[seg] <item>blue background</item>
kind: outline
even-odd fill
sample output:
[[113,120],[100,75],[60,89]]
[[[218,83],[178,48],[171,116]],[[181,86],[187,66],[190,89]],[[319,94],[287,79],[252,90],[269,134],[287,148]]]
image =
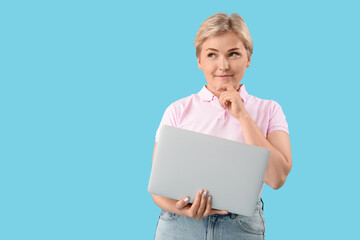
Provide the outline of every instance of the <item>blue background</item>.
[[254,41],[252,64],[242,80],[250,94],[266,99],[276,100],[282,107],[289,125],[293,157],[293,168],[284,187],[275,191],[266,186],[262,196],[265,203],[266,239],[348,239],[357,234],[359,210],[358,206],[359,132],[359,29],[360,18],[356,1],[297,1],[207,1],[183,2],[153,1],[142,2],[98,1],[4,1],[0,3],[0,219],[0,239],[153,239],[160,209],[154,204],[147,188],[150,173],[155,133],[165,108],[172,102],[199,91],[205,83],[204,75],[197,67],[193,42],[200,24],[207,18],[217,12],[240,13],[246,21]]

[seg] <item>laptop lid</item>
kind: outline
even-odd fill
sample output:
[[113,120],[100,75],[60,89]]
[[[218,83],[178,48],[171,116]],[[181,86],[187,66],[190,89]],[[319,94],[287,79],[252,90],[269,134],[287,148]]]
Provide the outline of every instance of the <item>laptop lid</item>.
[[160,128],[159,136],[148,187],[148,191],[152,194],[158,195],[177,200],[184,196],[190,196],[190,203],[193,203],[196,193],[200,189],[207,189],[213,197],[212,209],[227,210],[230,212],[242,215],[249,216],[253,215],[262,186],[265,172],[270,153],[268,149],[191,131],[164,125]]

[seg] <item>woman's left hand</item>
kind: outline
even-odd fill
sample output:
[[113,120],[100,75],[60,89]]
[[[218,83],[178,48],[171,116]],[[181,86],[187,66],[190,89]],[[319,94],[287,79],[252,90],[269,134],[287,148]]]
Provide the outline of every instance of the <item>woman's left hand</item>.
[[219,102],[221,106],[227,109],[235,118],[239,118],[241,114],[245,112],[245,109],[240,94],[236,91],[232,85],[226,84],[222,84],[224,85],[219,86],[216,90],[220,92],[219,98]]

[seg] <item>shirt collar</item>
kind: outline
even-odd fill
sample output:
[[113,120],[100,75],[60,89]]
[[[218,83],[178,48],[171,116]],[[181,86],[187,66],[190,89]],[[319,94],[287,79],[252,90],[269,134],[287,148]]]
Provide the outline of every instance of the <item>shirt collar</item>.
[[[200,90],[198,94],[203,101],[208,101],[208,102],[213,100],[216,96],[214,96],[212,92],[209,91],[206,87],[206,85],[205,84],[201,90]],[[249,95],[246,90],[244,84],[241,84],[239,91],[238,91],[243,101],[246,102],[249,97]]]

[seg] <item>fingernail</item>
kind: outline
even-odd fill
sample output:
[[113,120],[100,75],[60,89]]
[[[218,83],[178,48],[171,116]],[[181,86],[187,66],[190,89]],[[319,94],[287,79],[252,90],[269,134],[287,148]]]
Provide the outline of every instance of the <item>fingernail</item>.
[[208,200],[211,201],[211,196],[209,196]]
[[183,200],[186,202],[190,201],[189,200],[189,197],[187,197]]
[[207,193],[209,192],[205,191],[204,196],[207,196]]
[[201,190],[200,195],[203,193],[203,190]]

